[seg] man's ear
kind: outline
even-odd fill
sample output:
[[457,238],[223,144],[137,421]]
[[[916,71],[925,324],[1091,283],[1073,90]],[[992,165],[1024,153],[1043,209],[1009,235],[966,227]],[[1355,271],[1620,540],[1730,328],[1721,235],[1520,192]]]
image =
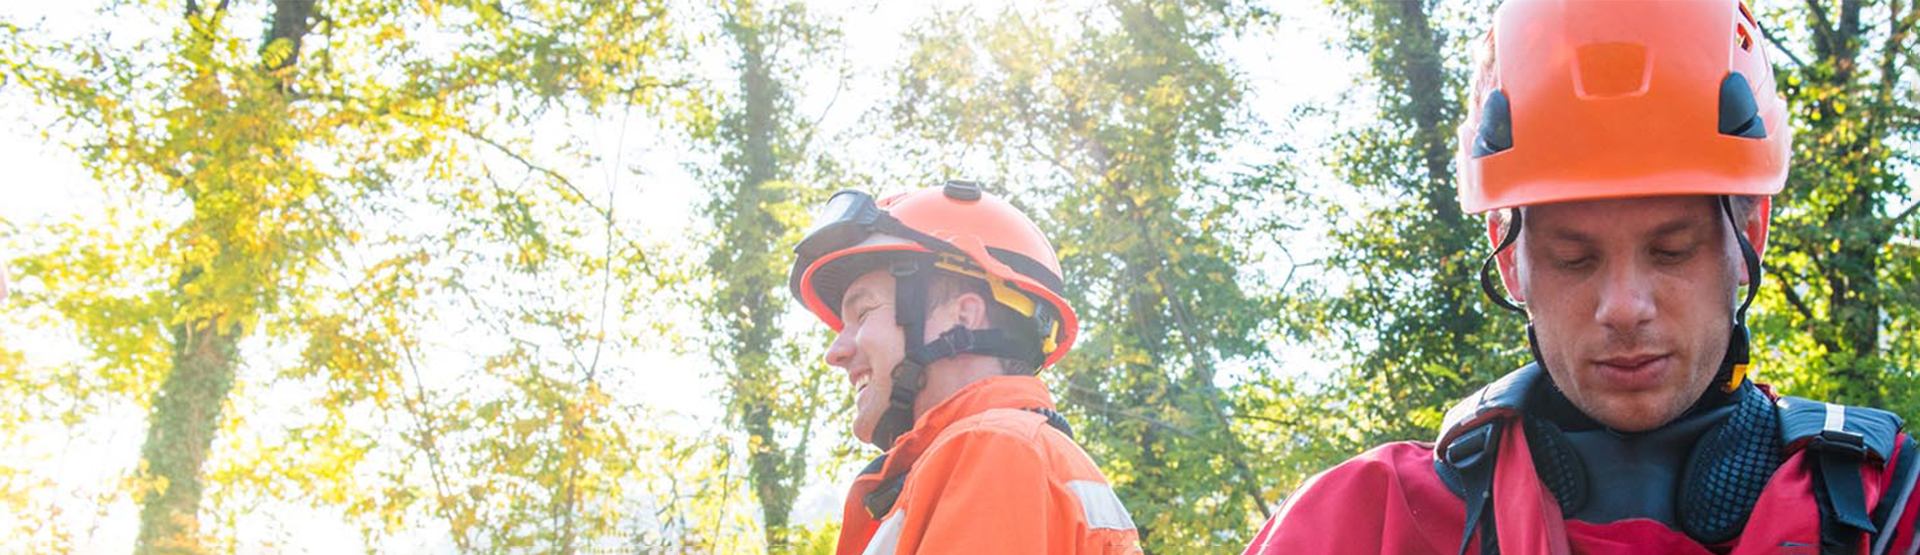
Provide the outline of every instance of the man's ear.
[[1751,244],[1758,255],[1764,256],[1766,243],[1770,229],[1770,217],[1771,197],[1760,197],[1747,216],[1745,224],[1745,231]]
[[[1517,237],[1514,244],[1496,254],[1496,265],[1504,287],[1513,300],[1519,303],[1525,303],[1526,301],[1519,285],[1516,254],[1519,247]],[[1487,227],[1490,243],[1496,249],[1503,238],[1498,219],[1490,215],[1487,219]]]
[[957,324],[962,325],[970,329],[985,329],[990,327],[987,315],[988,301],[979,293],[969,292],[960,295],[954,299],[955,307],[955,320]]

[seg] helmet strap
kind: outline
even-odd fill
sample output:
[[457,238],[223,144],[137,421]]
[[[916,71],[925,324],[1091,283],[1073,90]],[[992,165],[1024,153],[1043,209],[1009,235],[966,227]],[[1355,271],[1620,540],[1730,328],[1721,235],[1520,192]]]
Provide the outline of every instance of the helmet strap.
[[1748,279],[1747,290],[1743,301],[1731,314],[1732,321],[1727,351],[1715,380],[1725,392],[1732,392],[1745,380],[1750,362],[1750,334],[1745,322],[1746,313],[1756,296],[1761,282],[1761,267],[1759,255],[1750,242],[1741,222],[1732,209],[1732,195],[1722,195],[1718,200],[1722,212],[1731,226],[1731,230],[1739,246]]
[[957,323],[932,341],[907,352],[907,358],[928,365],[939,360],[963,354],[974,354],[1030,362],[1037,366],[1044,358],[1037,345],[1027,342],[1019,342],[1012,339],[1000,329],[971,329]]
[[900,361],[891,371],[893,385],[889,395],[889,405],[875,428],[872,443],[884,450],[891,449],[897,438],[911,429],[914,421],[913,406],[918,395],[925,385],[925,367],[909,358]]
[[883,450],[890,449],[898,437],[911,429],[915,418],[913,409],[916,399],[925,385],[925,362],[912,354],[921,349],[919,338],[923,337],[927,308],[927,293],[933,260],[930,256],[903,255],[892,262],[889,269],[895,280],[895,321],[903,330],[904,351],[907,355],[891,371],[892,381],[888,407],[876,425],[872,442]]
[[[1503,251],[1512,246],[1520,235],[1522,224],[1522,212],[1518,207],[1508,209],[1509,219],[1506,232],[1501,240],[1483,261],[1479,274],[1481,288],[1486,297],[1500,307],[1525,316],[1526,311],[1495,288],[1493,276],[1498,257]],[[1528,335],[1531,339],[1531,330]]]
[[1016,341],[999,329],[971,329],[957,323],[932,341],[923,343],[918,339],[925,336],[929,304],[928,293],[935,262],[932,256],[907,255],[893,262],[889,269],[895,280],[895,321],[903,329],[904,357],[892,370],[892,388],[889,394],[889,404],[875,428],[873,443],[883,449],[890,449],[899,436],[911,430],[915,420],[914,403],[926,384],[926,369],[935,362],[963,354],[975,354],[999,358],[1031,361],[1036,367],[1046,358],[1040,346],[1031,342]]

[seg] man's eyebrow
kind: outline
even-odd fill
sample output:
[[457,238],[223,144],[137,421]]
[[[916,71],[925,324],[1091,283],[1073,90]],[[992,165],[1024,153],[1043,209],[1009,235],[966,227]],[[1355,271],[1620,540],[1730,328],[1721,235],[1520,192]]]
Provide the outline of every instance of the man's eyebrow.
[[[1695,218],[1682,216],[1659,225],[1645,234],[1645,236],[1654,238],[1670,236],[1679,233],[1703,229],[1702,224]],[[1590,235],[1570,228],[1547,226],[1545,233],[1548,239],[1563,241],[1586,243],[1595,241]]]
[[1695,231],[1704,229],[1701,224],[1696,218],[1686,217],[1681,217],[1663,224],[1657,227],[1648,233],[1648,236],[1656,238],[1668,236],[1684,232]]
[[843,299],[841,305],[841,312],[843,313],[852,308],[858,302],[874,296],[874,290],[867,288],[860,288],[847,292],[849,293]]
[[1590,243],[1595,240],[1589,235],[1567,227],[1546,226],[1546,230],[1547,239],[1583,243]]

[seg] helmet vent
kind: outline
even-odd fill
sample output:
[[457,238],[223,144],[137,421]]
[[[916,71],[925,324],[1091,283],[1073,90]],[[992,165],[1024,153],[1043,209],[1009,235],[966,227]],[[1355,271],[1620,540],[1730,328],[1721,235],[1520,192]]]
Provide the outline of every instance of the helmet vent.
[[1646,94],[1650,86],[1652,75],[1652,63],[1646,45],[1627,42],[1601,42],[1582,46],[1577,49],[1578,64],[1573,76],[1576,94],[1584,99],[1606,99],[1636,97]]
[[1736,22],[1735,31],[1738,44],[1743,51],[1751,52],[1754,41],[1750,29],[1757,29],[1758,25],[1746,3],[1742,1],[1737,3],[1738,9],[1744,23]]
[[1480,111],[1481,119],[1473,146],[1473,157],[1478,158],[1510,149],[1513,145],[1511,115],[1511,111],[1508,99],[1502,90],[1493,90],[1486,98]]
[[1723,80],[1720,88],[1718,129],[1721,134],[1755,139],[1766,138],[1766,133],[1764,122],[1758,112],[1758,107],[1747,79],[1740,72],[1730,72]]

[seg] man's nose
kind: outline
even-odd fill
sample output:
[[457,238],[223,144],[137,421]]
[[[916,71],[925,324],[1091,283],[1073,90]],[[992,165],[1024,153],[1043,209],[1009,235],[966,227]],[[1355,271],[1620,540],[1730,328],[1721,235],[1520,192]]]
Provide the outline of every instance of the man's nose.
[[1608,327],[1624,331],[1635,329],[1651,321],[1657,311],[1655,299],[1655,285],[1647,269],[1624,263],[1610,265],[1601,277],[1600,289],[1595,316],[1596,321]]
[[843,332],[836,335],[834,340],[829,346],[825,354],[825,360],[828,365],[836,367],[845,368],[851,365],[855,352],[851,338],[852,334]]

